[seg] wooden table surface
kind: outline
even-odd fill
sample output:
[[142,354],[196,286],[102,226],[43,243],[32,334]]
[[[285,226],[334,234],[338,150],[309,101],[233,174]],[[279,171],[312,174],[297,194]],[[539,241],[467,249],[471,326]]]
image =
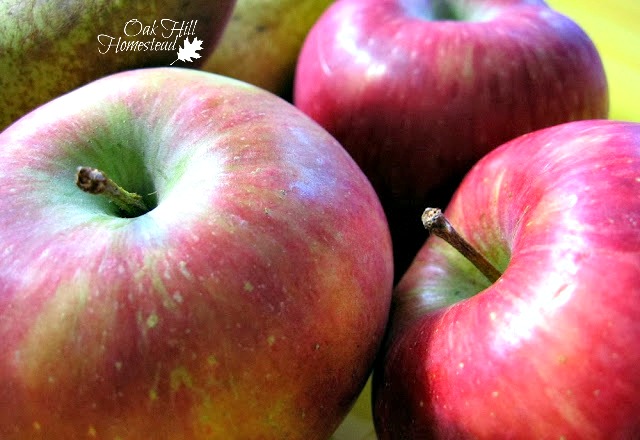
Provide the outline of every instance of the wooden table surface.
[[[640,122],[640,0],[610,0],[605,2],[601,0],[547,0],[550,6],[570,17],[584,29],[594,42],[602,57],[608,80],[610,96],[610,119]],[[333,440],[372,440],[376,438],[371,420],[370,389],[368,384],[351,412],[333,436]]]

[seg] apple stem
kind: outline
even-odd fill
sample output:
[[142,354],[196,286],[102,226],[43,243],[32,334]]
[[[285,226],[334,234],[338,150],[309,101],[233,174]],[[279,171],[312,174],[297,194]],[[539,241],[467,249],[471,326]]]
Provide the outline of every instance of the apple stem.
[[96,195],[102,195],[106,197],[120,209],[128,215],[134,217],[142,214],[148,211],[140,195],[126,191],[120,186],[109,178],[105,173],[98,169],[94,168],[81,166],[77,168],[76,179],[76,185],[82,190],[88,193]]
[[424,226],[429,232],[446,241],[466,258],[492,283],[498,280],[502,274],[493,265],[456,231],[439,208],[426,208],[422,215],[422,221]]

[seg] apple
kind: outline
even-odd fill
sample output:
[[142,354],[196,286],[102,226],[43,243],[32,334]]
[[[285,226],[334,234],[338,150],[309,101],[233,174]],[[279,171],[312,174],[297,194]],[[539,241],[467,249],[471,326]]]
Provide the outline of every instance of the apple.
[[294,104],[327,129],[347,149],[371,180],[385,208],[394,242],[397,274],[403,273],[426,237],[418,219],[425,205],[434,204],[444,206],[468,169],[491,149],[519,135],[541,128],[579,119],[606,118],[608,110],[608,87],[600,56],[586,33],[569,18],[550,9],[543,1],[521,0],[428,1],[420,0],[343,0],[332,5],[315,24],[305,41],[298,60],[294,90]]
[[[58,96],[100,77],[123,70],[152,66],[167,66],[176,60],[178,50],[184,46],[186,38],[191,44],[196,37],[200,42],[201,51],[195,53],[201,58],[191,57],[174,65],[181,67],[197,67],[217,44],[233,10],[236,0],[170,0],[163,2],[144,2],[137,0],[100,0],[22,1],[0,0],[0,117],[0,131],[34,108]],[[124,43],[132,44],[129,49],[122,49]]]
[[445,212],[451,226],[500,272],[496,281],[490,282],[464,256],[436,235],[428,239],[394,291],[389,333],[372,381],[374,423],[380,439],[631,439],[640,437],[640,376],[636,370],[640,362],[640,203],[640,123],[595,120],[569,122],[523,135],[490,152],[475,165],[461,183]]
[[298,55],[306,35],[324,10],[331,4],[334,0],[238,0],[230,21],[223,34],[221,41],[205,62],[201,69],[245,81],[263,88],[291,101],[293,79]]
[[291,104],[259,88],[232,79],[192,69],[166,67],[134,70],[107,76],[60,97],[27,114],[0,134],[0,340],[0,439],[57,439],[90,438],[117,439],[327,439],[345,416],[369,376],[387,324],[393,277],[391,240],[381,204],[366,177],[336,140]]

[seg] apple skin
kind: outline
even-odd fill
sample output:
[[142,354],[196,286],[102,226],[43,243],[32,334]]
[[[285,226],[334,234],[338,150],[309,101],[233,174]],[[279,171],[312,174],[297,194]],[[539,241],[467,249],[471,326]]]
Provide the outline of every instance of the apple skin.
[[232,15],[219,44],[202,65],[203,70],[242,80],[259,86],[291,102],[294,75],[298,56],[306,35],[322,13],[335,0],[238,0]]
[[[426,236],[418,219],[426,205],[444,206],[468,169],[491,149],[521,134],[572,120],[606,118],[608,111],[608,87],[602,62],[593,43],[581,28],[570,19],[552,10],[542,1],[505,1],[429,2],[421,0],[345,0],[332,5],[319,19],[309,33],[299,56],[294,87],[294,104],[327,129],[349,152],[371,180],[381,199],[391,227],[398,276],[404,272]],[[436,11],[436,5],[447,5],[460,9],[454,14]]]
[[[391,298],[393,269],[390,234],[382,208],[370,183],[338,142],[291,104],[261,89],[218,75],[183,68],[150,68],[115,74],[96,81],[45,104],[14,123],[0,135],[0,340],[0,438],[5,439],[43,438],[198,439],[220,438],[327,439],[346,414],[369,376],[385,330]],[[73,182],[77,165],[98,167],[128,190],[143,195],[152,209],[139,217],[123,218],[107,200],[80,191]]]
[[[31,110],[54,98],[100,77],[120,71],[151,66],[167,66],[174,61],[176,53],[164,51],[133,51],[100,53],[103,47],[97,39],[100,34],[132,40],[152,40],[154,36],[134,36],[127,38],[124,34],[125,23],[135,18],[145,26],[152,26],[155,20],[158,29],[156,33],[158,41],[166,41],[160,35],[163,28],[158,23],[163,19],[182,21],[197,20],[193,36],[188,36],[191,42],[195,36],[203,41],[200,59],[193,58],[192,63],[175,63],[177,67],[197,67],[217,45],[232,13],[236,0],[170,0],[162,2],[145,2],[138,0],[76,0],[54,1],[16,1],[0,0],[0,109],[0,131]],[[141,30],[132,26],[131,34]]]
[[372,382],[374,420],[379,439],[628,439],[640,437],[640,377],[636,372],[640,359],[640,209],[640,124],[594,120],[563,124],[519,137],[492,151],[475,165],[463,180],[445,213],[455,229],[504,273],[492,286],[474,267],[443,240],[430,236],[394,292],[389,333]]

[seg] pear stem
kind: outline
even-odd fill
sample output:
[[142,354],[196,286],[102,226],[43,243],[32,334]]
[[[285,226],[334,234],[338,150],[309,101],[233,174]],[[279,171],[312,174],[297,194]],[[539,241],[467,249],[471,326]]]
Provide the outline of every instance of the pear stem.
[[149,211],[143,201],[141,196],[135,193],[128,192],[119,185],[110,179],[105,173],[98,169],[94,168],[81,166],[77,168],[76,177],[76,185],[85,192],[96,195],[101,195],[106,197],[118,207],[122,211],[131,217],[139,216]]
[[422,215],[422,221],[424,226],[429,232],[446,241],[466,258],[492,283],[498,280],[502,274],[494,266],[454,229],[440,209],[436,208],[426,208]]

